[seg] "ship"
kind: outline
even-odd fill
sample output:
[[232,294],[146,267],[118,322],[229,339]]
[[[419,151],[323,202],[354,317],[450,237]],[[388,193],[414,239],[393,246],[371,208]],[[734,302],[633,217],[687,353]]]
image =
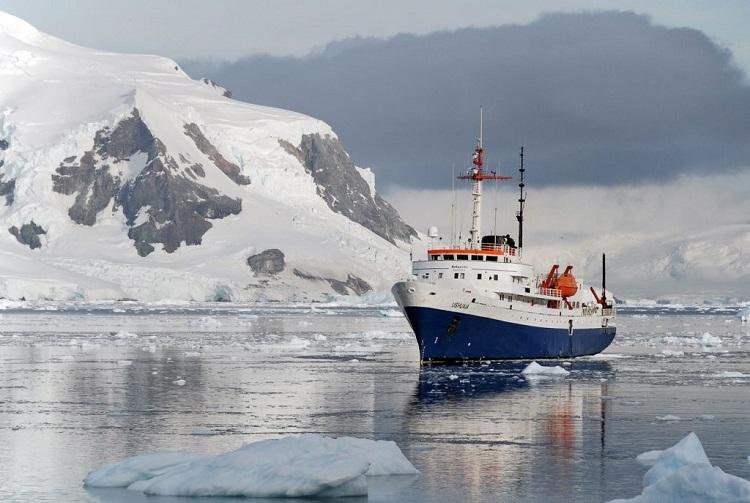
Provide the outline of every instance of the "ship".
[[[481,234],[482,183],[489,180],[508,180],[512,178],[484,169],[483,119],[481,109],[479,134],[468,171],[457,179],[472,182],[472,217],[468,240],[456,239],[451,231],[450,246],[429,247],[425,256],[412,260],[412,274],[392,287],[392,294],[415,334],[422,362],[517,359],[521,360],[570,358],[600,353],[611,344],[616,334],[616,304],[606,290],[606,256],[602,253],[602,283],[600,289],[582,283],[573,275],[573,265],[552,264],[545,274],[538,275],[533,266],[523,260],[524,207],[526,200],[525,184],[524,149],[520,149],[518,210],[515,215],[518,225],[517,241],[509,234]],[[442,241],[435,226],[428,229],[428,239]]]

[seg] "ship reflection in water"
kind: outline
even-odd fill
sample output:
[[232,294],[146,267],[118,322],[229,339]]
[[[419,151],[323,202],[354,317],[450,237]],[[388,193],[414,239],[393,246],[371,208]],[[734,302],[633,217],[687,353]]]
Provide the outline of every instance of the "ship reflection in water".
[[[411,445],[424,443],[423,448],[444,450],[445,454],[425,456],[420,465],[423,471],[430,473],[435,484],[425,489],[431,492],[426,499],[441,499],[455,487],[461,487],[467,498],[478,501],[487,498],[487,484],[494,486],[497,499],[523,499],[525,495],[553,494],[558,500],[569,500],[580,496],[572,480],[588,477],[587,497],[591,497],[592,479],[602,474],[608,401],[606,380],[602,376],[612,375],[610,365],[605,362],[576,362],[565,366],[579,375],[592,377],[583,381],[559,378],[520,376],[526,363],[504,362],[465,366],[422,366],[412,402],[407,406],[405,427],[411,436]],[[412,455],[420,458],[419,450]],[[598,464],[599,470],[591,471]]]

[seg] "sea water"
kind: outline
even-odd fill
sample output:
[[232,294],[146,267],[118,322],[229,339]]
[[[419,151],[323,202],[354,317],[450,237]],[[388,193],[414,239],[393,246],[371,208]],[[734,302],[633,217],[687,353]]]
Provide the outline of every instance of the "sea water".
[[155,498],[124,490],[86,490],[81,483],[87,473],[105,463],[147,452],[176,449],[208,454],[233,450],[247,442],[304,433],[394,440],[421,473],[417,476],[383,477],[370,481],[369,501],[600,501],[639,494],[645,468],[634,459],[642,451],[667,448],[692,431],[698,434],[712,463],[727,472],[750,479],[750,327],[730,308],[657,308],[622,311],[615,343],[601,356],[539,363],[568,369],[567,376],[533,376],[520,373],[529,362],[489,362],[461,365],[419,365],[416,345],[406,322],[392,306],[292,305],[244,306],[227,304],[147,305],[122,302],[102,304],[12,304],[0,311],[0,501],[201,501],[196,499]]

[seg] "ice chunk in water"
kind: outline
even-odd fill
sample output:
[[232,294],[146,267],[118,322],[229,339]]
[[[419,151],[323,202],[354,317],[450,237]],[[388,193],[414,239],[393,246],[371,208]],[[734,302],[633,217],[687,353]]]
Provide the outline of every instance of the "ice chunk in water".
[[561,376],[568,375],[570,372],[566,370],[560,366],[544,366],[540,365],[535,361],[531,362],[521,373],[526,376]]
[[722,343],[722,338],[715,336],[708,332],[705,332],[701,338],[701,344],[707,346],[720,346]]
[[635,459],[642,464],[651,465],[643,480],[643,491],[639,496],[625,500],[614,500],[610,503],[621,503],[625,502],[638,503],[702,502],[707,501],[750,501],[750,481],[723,472],[720,468],[712,466],[696,434],[691,433],[670,448],[662,451],[650,451],[643,453]]
[[90,472],[84,480],[84,485],[90,487],[126,487],[139,480],[147,480],[164,473],[167,469],[202,458],[200,456],[180,451],[166,451],[135,456],[118,462],[105,465],[97,470]]
[[235,451],[214,456],[204,457],[183,453],[158,453],[135,457],[105,466],[92,472],[86,477],[84,484],[91,487],[123,487],[148,494],[179,496],[307,497],[322,496],[350,496],[367,495],[367,476],[417,474],[417,470],[404,456],[394,442],[343,437],[335,439],[314,434],[249,443]]

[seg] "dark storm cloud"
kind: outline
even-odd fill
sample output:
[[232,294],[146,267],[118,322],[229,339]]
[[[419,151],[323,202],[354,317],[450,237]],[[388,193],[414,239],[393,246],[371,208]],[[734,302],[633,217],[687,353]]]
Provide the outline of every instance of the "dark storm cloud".
[[402,35],[387,39],[354,39],[333,43],[320,52],[303,58],[252,57],[228,64],[185,63],[185,68],[196,77],[209,76],[231,90],[237,99],[300,111],[327,121],[333,126],[357,163],[375,167],[381,185],[440,186],[448,185],[452,163],[463,169],[476,137],[479,104],[485,107],[485,140],[491,166],[501,159],[503,172],[515,169],[517,146],[526,145],[532,183],[609,184],[668,178],[687,172],[715,173],[750,166],[750,90],[743,74],[731,64],[731,55],[697,30],[656,27],[645,17],[627,12],[546,15],[532,24],[441,32],[423,36]]

